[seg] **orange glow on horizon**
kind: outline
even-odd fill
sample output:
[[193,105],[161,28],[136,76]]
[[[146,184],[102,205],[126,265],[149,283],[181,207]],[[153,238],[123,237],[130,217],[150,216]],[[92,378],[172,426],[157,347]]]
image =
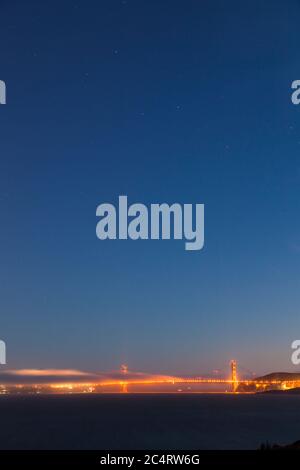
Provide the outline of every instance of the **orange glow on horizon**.
[[[199,377],[201,376],[188,377],[148,374],[129,371],[128,365],[122,365],[120,370],[116,372],[106,373],[89,373],[77,370],[69,369],[31,369],[9,370],[3,372],[9,377],[17,377],[21,379],[17,383],[8,379],[1,381],[1,374],[0,377],[0,393],[65,393],[116,393],[105,388],[116,387],[119,392],[124,393],[142,393],[141,388],[155,386],[160,386],[167,385],[168,393],[200,393],[191,387],[193,385],[220,385],[229,386],[231,393],[254,393],[260,390],[265,390],[271,387],[286,390],[291,388],[300,387],[300,380],[291,380],[243,379],[238,377],[237,370],[237,361],[233,360],[230,363],[230,378],[208,377]],[[130,389],[132,386],[139,387],[138,391]],[[185,389],[181,387],[185,385],[191,385]],[[27,382],[30,377],[34,378],[31,382]],[[171,386],[180,387],[173,390]],[[228,390],[218,393],[229,393]],[[57,381],[53,381],[53,377],[57,377]],[[37,381],[40,376],[41,382]],[[21,376],[24,379],[22,384]],[[65,377],[65,381],[61,380]]]

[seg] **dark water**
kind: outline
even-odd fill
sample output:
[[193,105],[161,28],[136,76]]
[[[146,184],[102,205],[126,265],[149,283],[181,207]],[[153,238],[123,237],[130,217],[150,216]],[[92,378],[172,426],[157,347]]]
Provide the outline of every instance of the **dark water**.
[[261,442],[288,443],[300,439],[300,396],[240,395],[145,395],[23,396],[0,396],[0,449],[192,449],[249,449],[259,447]]

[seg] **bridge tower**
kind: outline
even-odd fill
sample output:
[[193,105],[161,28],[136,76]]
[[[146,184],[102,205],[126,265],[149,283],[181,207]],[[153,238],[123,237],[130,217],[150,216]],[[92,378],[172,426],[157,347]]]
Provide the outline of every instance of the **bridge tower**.
[[[126,381],[122,381],[121,383],[120,381],[121,389],[121,393],[128,393],[128,383]],[[122,364],[120,369],[122,374],[122,375],[126,376],[128,373],[128,366],[126,364]]]
[[237,369],[237,361],[235,360],[231,360],[230,364],[231,370],[231,375],[232,391],[235,393],[238,387]]

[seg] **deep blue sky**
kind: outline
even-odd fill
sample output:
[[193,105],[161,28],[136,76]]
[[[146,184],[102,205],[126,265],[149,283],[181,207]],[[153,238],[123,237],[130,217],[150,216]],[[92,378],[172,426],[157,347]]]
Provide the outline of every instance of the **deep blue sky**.
[[[300,79],[299,30],[300,3],[295,0],[283,1],[197,0],[1,1],[0,79],[7,81],[7,106],[0,106],[0,336],[8,345],[8,367],[73,367],[90,370],[109,370],[126,361],[131,368],[150,372],[197,373],[227,367],[227,361],[234,356],[244,367],[259,372],[282,369],[298,370],[290,364],[290,342],[300,337],[299,263],[300,259],[300,108],[291,104],[291,81]],[[206,241],[204,251],[186,252],[182,241],[99,241],[95,234],[97,205],[103,202],[116,202],[119,194],[127,194],[130,202],[205,203]]]

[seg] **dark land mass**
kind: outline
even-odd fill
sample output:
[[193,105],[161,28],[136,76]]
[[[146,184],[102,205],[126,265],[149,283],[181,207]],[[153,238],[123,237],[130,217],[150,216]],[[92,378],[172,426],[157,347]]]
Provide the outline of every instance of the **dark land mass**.
[[[269,381],[300,381],[300,373],[280,372],[273,372],[262,376],[256,377],[254,380],[258,382]],[[289,390],[285,391],[281,390],[280,385],[273,384],[268,387],[264,390],[256,388],[254,384],[248,384],[250,385],[243,384],[239,384],[237,391],[240,392],[252,392],[263,393],[267,392],[274,393],[282,392],[285,393]],[[290,390],[292,394],[292,390],[298,390],[294,388]],[[296,394],[300,392],[294,392]]]
[[265,443],[260,446],[260,450],[295,450],[299,451],[300,449],[300,442],[299,440],[290,444],[284,445],[280,445],[276,444],[270,445],[269,443]]

